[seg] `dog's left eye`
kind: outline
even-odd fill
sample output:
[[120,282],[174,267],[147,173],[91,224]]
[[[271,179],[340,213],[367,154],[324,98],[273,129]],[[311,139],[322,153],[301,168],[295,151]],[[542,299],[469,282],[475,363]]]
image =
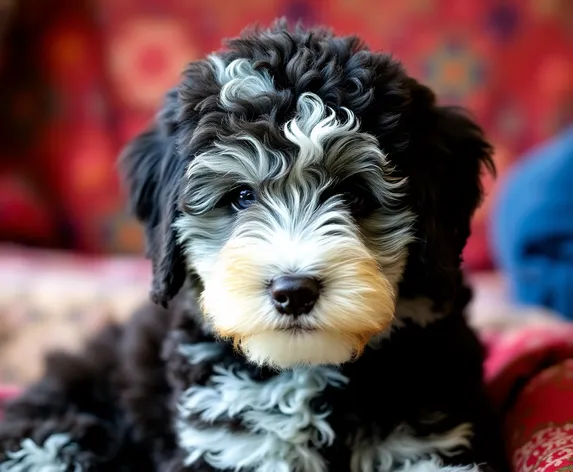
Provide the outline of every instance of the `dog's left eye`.
[[252,189],[248,188],[240,188],[234,192],[231,201],[231,205],[236,211],[242,210],[247,208],[256,202],[256,194]]
[[354,217],[366,217],[379,206],[368,191],[361,185],[353,183],[343,183],[343,184],[323,192],[320,199],[323,202],[334,196],[341,199],[346,206],[350,211]]
[[371,203],[363,191],[347,191],[342,194],[342,197],[345,203],[349,208],[352,214],[356,216],[362,216],[369,212],[371,208]]

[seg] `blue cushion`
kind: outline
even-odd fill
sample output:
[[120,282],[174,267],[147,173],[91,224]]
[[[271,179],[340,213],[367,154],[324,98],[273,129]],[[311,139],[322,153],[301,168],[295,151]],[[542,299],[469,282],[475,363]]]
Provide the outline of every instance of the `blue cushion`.
[[533,150],[514,167],[502,184],[492,215],[491,234],[491,243],[494,256],[499,267],[509,276],[511,294],[520,303],[550,308],[568,318],[573,318],[573,126],[552,140]]

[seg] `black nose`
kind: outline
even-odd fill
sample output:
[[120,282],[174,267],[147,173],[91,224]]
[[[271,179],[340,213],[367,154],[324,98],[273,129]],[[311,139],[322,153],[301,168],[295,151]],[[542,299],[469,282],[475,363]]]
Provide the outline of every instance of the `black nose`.
[[282,314],[296,316],[309,313],[312,309],[318,299],[320,287],[318,281],[312,278],[301,276],[282,276],[275,279],[271,284],[270,288],[273,302],[277,310]]

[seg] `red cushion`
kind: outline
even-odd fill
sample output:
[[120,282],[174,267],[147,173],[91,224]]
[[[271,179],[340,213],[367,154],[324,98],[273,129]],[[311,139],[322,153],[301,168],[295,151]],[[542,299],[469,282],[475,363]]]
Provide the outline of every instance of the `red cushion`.
[[544,370],[533,378],[522,391],[506,421],[507,434],[515,472],[560,472],[573,470],[573,357]]

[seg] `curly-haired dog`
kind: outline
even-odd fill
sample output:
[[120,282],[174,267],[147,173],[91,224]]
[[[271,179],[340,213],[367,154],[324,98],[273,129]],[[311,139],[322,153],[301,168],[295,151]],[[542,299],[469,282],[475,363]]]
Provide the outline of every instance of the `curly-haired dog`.
[[134,211],[145,228],[153,272],[152,304],[143,308],[125,327],[111,327],[90,343],[83,355],[54,354],[48,359],[46,375],[9,408],[0,430],[1,472],[46,471],[201,471],[224,470],[263,472],[411,472],[505,470],[504,453],[482,383],[482,349],[462,314],[470,296],[460,270],[460,255],[470,231],[470,219],[481,198],[480,170],[493,168],[490,148],[478,126],[460,110],[437,105],[433,92],[407,75],[399,63],[386,54],[372,53],[356,37],[338,37],[323,29],[289,28],[281,21],[269,30],[252,29],[228,43],[227,49],[190,64],[179,87],[169,93],[153,127],[129,144],[121,160]]

